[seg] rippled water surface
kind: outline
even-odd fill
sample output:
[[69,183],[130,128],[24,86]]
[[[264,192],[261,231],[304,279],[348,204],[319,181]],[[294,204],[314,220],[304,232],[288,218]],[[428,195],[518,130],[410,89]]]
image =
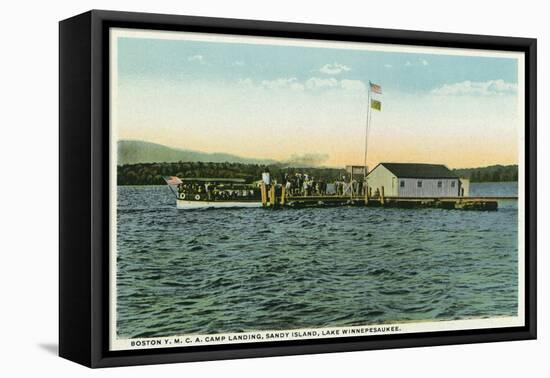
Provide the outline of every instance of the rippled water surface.
[[[497,212],[473,212],[432,209],[413,210],[370,208],[317,208],[275,210],[249,209],[178,210],[167,186],[151,187],[118,187],[117,286],[117,331],[120,337],[147,337],[194,333],[211,333],[359,325],[416,320],[442,320],[515,315],[517,310],[517,209],[515,201],[502,201]],[[515,195],[517,191],[515,183],[472,184],[471,195]]]

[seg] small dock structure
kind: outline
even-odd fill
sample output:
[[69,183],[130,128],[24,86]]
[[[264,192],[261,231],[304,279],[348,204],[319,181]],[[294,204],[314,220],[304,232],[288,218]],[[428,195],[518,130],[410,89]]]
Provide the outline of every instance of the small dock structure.
[[456,210],[497,211],[499,201],[506,200],[517,200],[517,197],[485,197],[481,196],[469,197],[469,181],[458,176],[444,165],[436,164],[394,163],[380,163],[360,181],[354,181],[353,176],[353,167],[350,181],[344,184],[345,189],[333,194],[299,195],[288,193],[284,185],[271,185],[261,184],[262,204],[264,208],[289,207],[299,208],[310,207],[360,206],[367,207],[404,208],[412,209],[417,208],[434,208]]
[[384,196],[384,188],[378,197],[343,195],[307,196],[287,196],[283,186],[279,188],[272,186],[269,190],[266,190],[266,197],[262,196],[262,204],[264,208],[296,208],[319,207],[338,207],[342,206],[353,207],[376,207],[393,208],[414,209],[429,208],[453,210],[462,210],[495,211],[498,209],[498,202],[504,200],[517,200],[517,197],[398,197],[392,196],[388,197]]

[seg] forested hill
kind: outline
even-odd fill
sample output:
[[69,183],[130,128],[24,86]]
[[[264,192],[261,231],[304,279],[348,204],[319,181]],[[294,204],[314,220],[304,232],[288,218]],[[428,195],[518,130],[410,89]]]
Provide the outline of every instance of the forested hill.
[[246,158],[235,155],[223,153],[210,153],[169,147],[159,144],[144,141],[134,140],[122,140],[118,142],[117,151],[117,155],[118,165],[159,162],[200,161],[216,162],[220,163],[225,162],[233,162],[255,164],[268,164],[275,163],[275,160]]
[[518,181],[518,165],[494,165],[492,166],[477,168],[453,169],[453,171],[461,177],[470,179],[471,182],[495,182]]
[[[122,165],[117,167],[118,185],[160,185],[165,183],[162,176],[173,176],[193,178],[203,177],[228,178],[242,178],[250,182],[259,180],[266,166],[262,164],[252,164],[224,162],[220,163],[212,162],[169,162],[167,163],[143,163]],[[456,169],[452,170],[461,177],[468,178],[473,182],[482,182],[517,181],[518,173],[517,165],[503,166],[499,165],[480,168]],[[268,164],[269,169],[273,177],[279,181],[285,172],[292,174],[296,172],[305,173],[328,182],[333,182],[346,173],[344,169],[334,168],[323,168],[319,167],[307,168],[288,167],[282,164]]]

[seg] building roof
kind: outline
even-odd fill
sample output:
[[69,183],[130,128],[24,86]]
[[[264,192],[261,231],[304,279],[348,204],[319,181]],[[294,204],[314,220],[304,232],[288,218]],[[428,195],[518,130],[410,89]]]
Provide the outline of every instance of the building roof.
[[[459,176],[453,172],[444,165],[440,164],[404,163],[381,163],[378,165],[382,165],[399,178],[420,178],[424,179],[447,178],[459,178]],[[372,170],[376,169],[376,167]]]

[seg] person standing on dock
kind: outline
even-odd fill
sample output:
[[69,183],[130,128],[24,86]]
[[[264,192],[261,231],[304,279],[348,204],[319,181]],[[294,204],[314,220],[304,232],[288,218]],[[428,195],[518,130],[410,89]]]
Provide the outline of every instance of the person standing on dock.
[[321,180],[320,181],[320,189],[321,195],[326,195],[327,191],[327,184],[325,180],[323,179]]
[[264,183],[267,189],[269,189],[271,184],[271,178],[269,168],[266,167],[266,168],[262,174],[262,180]]
[[287,182],[286,180],[285,186],[285,190],[287,195],[291,194],[291,182],[289,179]]

